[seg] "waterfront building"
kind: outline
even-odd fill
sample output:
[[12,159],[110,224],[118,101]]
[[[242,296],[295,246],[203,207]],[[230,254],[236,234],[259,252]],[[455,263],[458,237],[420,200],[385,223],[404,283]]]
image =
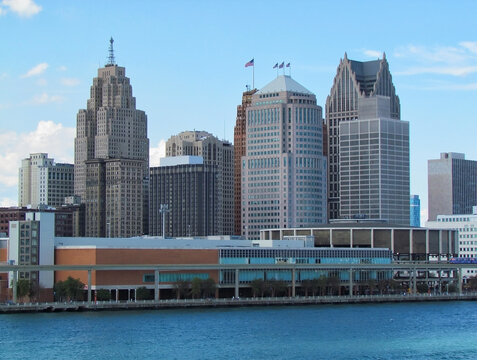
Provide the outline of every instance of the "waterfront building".
[[326,223],[326,159],[323,155],[322,140],[322,108],[316,104],[316,96],[289,76],[283,74],[252,95],[252,104],[246,108],[246,155],[242,157],[242,234],[251,239],[259,239],[260,229],[269,228],[309,226]]
[[113,48],[113,41],[111,38],[109,56],[107,64],[98,70],[98,76],[94,78],[86,108],[78,111],[77,118],[77,131],[75,141],[75,173],[74,194],[80,196],[82,201],[86,206],[86,227],[85,232],[87,236],[106,236],[117,237],[141,235],[147,231],[148,211],[149,140],[147,136],[147,118],[145,112],[136,109],[136,100],[133,96],[130,80],[126,75],[126,70],[115,63]]
[[477,161],[471,160],[466,160],[464,154],[460,153],[449,152],[440,154],[440,159],[436,159],[428,160],[428,220],[435,221],[438,215],[451,214],[472,214],[473,206],[477,206]]
[[217,223],[219,233],[225,235],[232,235],[234,232],[234,147],[229,141],[221,140],[207,132],[206,131],[185,131],[171,137],[166,144],[166,157],[185,156],[201,156],[203,159],[203,165],[217,166],[217,176],[216,189],[218,200],[216,209],[218,215],[215,219]]
[[[183,237],[215,235],[222,234],[220,226],[222,218],[219,211],[218,174],[218,165],[205,165],[202,156],[177,156],[161,158],[159,167],[150,168],[150,187],[149,236],[159,236],[163,234],[163,222],[165,226],[164,235],[170,237]],[[167,211],[163,211],[163,206],[167,206]]]
[[442,227],[432,228],[419,228],[390,226],[384,223],[380,224],[357,220],[352,223],[339,223],[327,226],[308,228],[286,228],[261,230],[260,239],[267,240],[297,239],[307,237],[313,241],[315,247],[350,248],[386,248],[391,250],[395,260],[411,261],[434,261],[441,260],[446,261],[459,254],[457,232],[449,228]]
[[30,157],[22,160],[22,165],[19,171],[19,189],[18,194],[19,198],[18,202],[20,207],[27,206],[33,208],[37,208],[43,206],[51,206],[55,207],[63,205],[65,197],[73,195],[74,173],[74,168],[73,164],[59,163],[55,163],[53,158],[48,158],[48,153],[32,153]]
[[[328,156],[328,197],[329,219],[337,219],[341,217],[359,216],[359,210],[350,212],[348,207],[345,215],[340,212],[341,197],[342,171],[340,148],[341,135],[340,130],[342,122],[354,121],[354,126],[358,126],[358,120],[369,120],[377,117],[362,117],[364,115],[370,116],[370,110],[376,113],[379,109],[367,109],[359,118],[360,104],[371,105],[372,100],[363,102],[359,100],[379,96],[389,97],[388,105],[389,109],[386,115],[387,119],[400,120],[400,103],[394,87],[385,54],[382,59],[363,62],[348,59],[346,54],[340,61],[330,94],[326,101],[326,116]],[[362,148],[367,144],[374,143],[377,139],[371,139],[364,136],[355,139],[348,149],[353,160],[357,160],[360,153],[370,160]],[[389,142],[380,144],[384,157],[388,149],[392,152],[399,150],[393,148],[392,143],[395,132],[391,131]],[[406,174],[406,167],[403,163],[404,174],[399,174],[400,168],[395,168],[392,163],[382,165],[389,166],[389,171],[394,172],[391,176],[408,177],[408,169]],[[358,169],[349,168],[350,176],[359,177]],[[371,133],[365,129],[361,132],[355,132],[355,135]],[[402,197],[409,198],[409,190],[403,192]],[[405,158],[409,152],[409,148],[400,158]],[[406,134],[399,134],[399,141],[406,140],[401,138]],[[344,194],[349,200],[353,194]],[[360,201],[364,201],[364,193],[362,192]],[[364,184],[368,182],[364,177],[363,180]],[[392,159],[384,158],[384,162]],[[397,148],[403,148],[402,143]],[[364,176],[369,176],[368,170]],[[404,206],[399,202],[398,207]],[[403,128],[402,124],[397,127]],[[376,105],[380,105],[378,100]],[[408,220],[403,224],[408,224]]]
[[[474,207],[473,214],[458,214],[438,215],[436,221],[427,221],[426,226],[429,228],[452,229],[458,231],[458,251],[456,256],[464,258],[477,258],[477,207]],[[477,276],[477,270],[471,269],[463,269],[463,278],[467,278]]]
[[362,218],[374,220],[384,220],[391,224],[408,225],[410,220],[409,195],[410,184],[409,163],[409,123],[391,118],[390,109],[390,97],[377,95],[375,96],[358,98],[358,118],[353,120],[341,121],[339,125],[339,138],[340,214],[342,219]]
[[410,200],[410,226],[416,227],[420,227],[420,202],[419,195],[411,195]]
[[242,157],[246,155],[246,110],[252,103],[252,95],[258,91],[257,89],[243,91],[241,105],[237,105],[237,112],[236,123],[234,129],[234,235],[242,235]]

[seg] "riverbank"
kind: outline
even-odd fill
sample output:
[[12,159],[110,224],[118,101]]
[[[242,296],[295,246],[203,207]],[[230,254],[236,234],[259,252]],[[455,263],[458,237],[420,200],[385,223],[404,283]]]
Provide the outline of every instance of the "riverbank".
[[452,294],[432,295],[426,294],[408,295],[398,295],[332,296],[300,297],[277,297],[255,298],[225,299],[191,299],[150,301],[102,302],[63,302],[41,303],[9,304],[4,304],[0,305],[0,314],[16,313],[80,311],[103,311],[167,309],[188,308],[240,307],[255,306],[282,306],[305,305],[334,304],[353,304],[376,303],[455,301],[462,301],[477,300],[477,293],[472,293],[468,294]]

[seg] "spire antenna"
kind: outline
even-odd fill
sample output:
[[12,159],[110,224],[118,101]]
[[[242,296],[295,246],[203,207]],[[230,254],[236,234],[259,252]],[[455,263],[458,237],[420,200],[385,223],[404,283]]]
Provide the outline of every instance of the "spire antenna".
[[115,61],[113,45],[114,41],[112,37],[111,36],[110,41],[108,61],[106,65],[107,66],[112,66],[116,65]]

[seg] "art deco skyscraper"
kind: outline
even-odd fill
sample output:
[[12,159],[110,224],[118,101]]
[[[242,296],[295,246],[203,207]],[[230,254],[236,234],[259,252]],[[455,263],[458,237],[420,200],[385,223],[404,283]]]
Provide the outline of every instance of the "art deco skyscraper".
[[322,120],[322,108],[316,104],[316,96],[289,76],[283,75],[278,77],[252,96],[252,104],[246,109],[246,154],[242,159],[242,234],[251,239],[259,238],[260,228],[288,228],[310,226],[326,223],[327,219],[326,202],[326,159],[323,155]]
[[[364,62],[349,60],[345,52],[344,58],[340,61],[331,91],[326,102],[326,120],[328,140],[328,195],[329,219],[335,219],[340,218],[340,155],[339,149],[340,123],[358,119],[359,99],[373,97],[378,95],[389,97],[389,118],[400,120],[400,102],[394,87],[385,54],[382,59]],[[410,194],[406,194],[407,203]]]
[[103,68],[98,68],[98,76],[94,78],[86,108],[79,110],[77,117],[77,132],[75,140],[75,195],[81,196],[81,201],[86,203],[86,236],[100,236],[123,237],[141,235],[147,231],[148,176],[149,172],[149,140],[147,136],[147,118],[145,112],[136,109],[136,100],[132,94],[132,88],[124,67],[118,66],[115,62],[113,50],[113,39],[111,38],[108,62]]
[[234,231],[235,235],[242,235],[242,220],[241,216],[242,210],[241,211],[242,202],[241,198],[242,190],[241,188],[242,184],[242,176],[241,172],[242,166],[242,156],[246,155],[246,108],[251,105],[252,97],[253,94],[259,90],[254,89],[243,92],[242,99],[242,104],[237,106],[237,111],[236,124],[234,128],[234,208],[235,206],[234,215]]

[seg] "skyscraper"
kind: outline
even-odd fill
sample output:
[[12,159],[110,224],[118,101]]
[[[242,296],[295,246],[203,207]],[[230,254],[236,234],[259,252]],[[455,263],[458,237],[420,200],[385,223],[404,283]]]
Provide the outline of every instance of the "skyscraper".
[[477,206],[477,161],[470,160],[466,160],[464,154],[451,152],[440,154],[440,159],[428,160],[428,220],[435,221],[438,215],[467,214],[473,214],[473,206]]
[[359,99],[380,95],[389,97],[389,119],[400,119],[400,103],[394,87],[385,54],[382,59],[364,62],[349,60],[346,54],[340,61],[330,94],[327,98],[326,105],[326,119],[328,142],[328,195],[329,219],[336,219],[340,217],[340,142],[340,123],[358,119]]
[[217,218],[219,235],[232,235],[234,231],[234,147],[230,142],[220,140],[208,132],[202,131],[184,131],[177,135],[171,137],[166,144],[166,157],[181,156],[202,156],[204,165],[213,165],[217,166],[217,178],[216,188],[218,199],[218,203],[217,212],[222,215]]
[[410,226],[416,227],[420,227],[420,200],[419,195],[411,195],[410,200]]
[[30,206],[33,208],[37,208],[42,205],[47,206],[58,207],[64,204],[65,197],[73,196],[74,170],[73,164],[55,163],[54,159],[48,158],[48,154],[44,153],[34,153],[28,158],[22,160],[22,165],[19,171],[19,206]]
[[[150,168],[150,207],[149,236],[163,235],[163,219],[165,227],[164,235],[173,237],[221,235],[222,229],[218,226],[222,223],[221,219],[222,215],[218,210],[219,206],[218,191],[218,165],[205,165],[202,156],[178,156],[161,158],[159,167]],[[167,211],[160,211],[163,205],[167,205]]]
[[389,97],[377,96],[359,98],[358,119],[342,121],[339,126],[339,145],[340,203],[340,217],[346,219],[358,218],[381,220],[394,224],[409,225],[410,215],[409,198],[410,194],[409,171],[409,123],[404,121],[390,118]]
[[242,168],[242,156],[246,155],[246,108],[251,105],[252,97],[253,94],[259,90],[254,89],[243,92],[242,99],[242,104],[237,106],[237,111],[236,124],[234,128],[234,209],[234,231],[235,235],[242,235],[242,220],[241,216],[242,210],[241,211],[242,202],[241,198],[242,192],[242,176],[241,172]]
[[282,74],[252,96],[252,104],[246,109],[246,154],[242,159],[242,234],[249,238],[259,238],[259,230],[265,228],[275,228],[312,226],[326,222],[326,159],[323,155],[322,142],[322,109],[316,103],[316,96],[290,77]]
[[147,118],[145,112],[136,109],[136,100],[132,94],[132,88],[124,67],[118,66],[115,62],[113,48],[113,40],[111,37],[108,61],[104,68],[98,68],[98,76],[94,78],[86,108],[79,110],[77,117],[77,132],[75,140],[75,195],[79,195],[86,206],[86,236],[100,236],[123,237],[141,235],[147,231],[148,213],[149,140],[147,136]]

